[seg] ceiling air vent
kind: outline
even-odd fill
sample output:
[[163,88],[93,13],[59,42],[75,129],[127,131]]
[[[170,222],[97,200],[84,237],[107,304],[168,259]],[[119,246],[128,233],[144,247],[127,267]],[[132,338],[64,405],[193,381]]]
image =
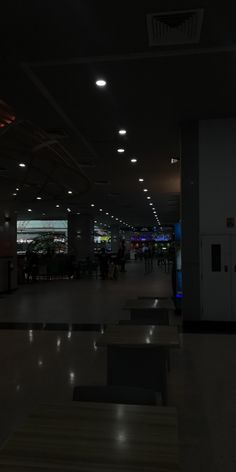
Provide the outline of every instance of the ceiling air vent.
[[149,46],[162,46],[188,44],[199,42],[200,38],[201,30],[203,19],[203,9],[196,9],[192,10],[188,10],[148,14],[147,17],[147,22],[149,41]]

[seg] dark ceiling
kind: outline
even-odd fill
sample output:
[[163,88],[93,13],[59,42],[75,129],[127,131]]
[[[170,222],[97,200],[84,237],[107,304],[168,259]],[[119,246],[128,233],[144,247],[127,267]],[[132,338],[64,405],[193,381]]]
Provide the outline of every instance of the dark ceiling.
[[[200,5],[194,1],[136,1],[124,2],[64,0],[36,1],[29,0],[9,1],[1,9],[1,98],[15,110],[16,119],[14,123],[0,130],[0,199],[12,199],[20,217],[28,217],[27,208],[32,208],[31,217],[38,218],[44,213],[49,217],[65,215],[68,207],[75,213],[93,211],[95,217],[108,212],[133,225],[152,225],[155,221],[143,188],[148,188],[162,224],[173,223],[179,219],[180,164],[170,165],[171,157],[181,157],[180,128],[186,121],[235,115],[236,38],[233,7],[224,8],[215,6],[215,2],[203,1]],[[200,43],[149,47],[146,14],[151,13],[200,8],[204,10]],[[94,81],[101,77],[108,82],[104,89],[97,88]],[[128,131],[125,137],[118,136],[118,130],[122,127]],[[120,155],[116,152],[119,146],[125,147],[125,153]],[[18,167],[20,161],[28,165],[23,169]],[[137,164],[130,164],[131,157],[137,158]],[[137,181],[139,177],[144,178],[144,185]],[[21,189],[13,196],[16,187]],[[68,196],[69,188],[74,192]],[[35,200],[40,195],[43,200]]]

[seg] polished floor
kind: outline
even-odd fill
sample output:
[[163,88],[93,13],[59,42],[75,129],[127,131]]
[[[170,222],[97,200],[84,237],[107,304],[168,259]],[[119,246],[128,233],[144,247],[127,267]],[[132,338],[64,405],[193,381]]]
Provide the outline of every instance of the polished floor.
[[[236,472],[235,432],[236,428],[236,344],[234,335],[183,334],[183,348],[171,352],[171,371],[168,377],[169,404],[178,408],[181,463],[183,472],[221,472]],[[74,385],[86,383],[101,384],[106,383],[106,350],[96,348],[97,331],[91,331],[11,329],[0,329],[0,439],[1,443],[22,421],[38,402],[71,400]],[[14,321],[30,321],[30,313],[35,320],[51,321],[102,322],[111,322],[124,315],[122,308],[124,300],[142,294],[151,294],[153,290],[170,295],[170,277],[162,272],[156,272],[145,277],[142,265],[132,265],[116,285],[112,282],[86,281],[72,283],[62,282],[47,284],[25,287],[14,294],[0,299],[0,321],[10,316],[14,327]],[[97,306],[96,313],[88,315],[87,302],[91,308]],[[64,306],[64,318],[62,301],[70,301],[69,310]],[[80,311],[73,307],[72,299],[76,304],[80,299]],[[43,313],[50,299],[50,310]],[[41,289],[43,300],[39,301]],[[69,286],[69,295],[65,292]],[[58,305],[53,309],[53,302]],[[56,303],[58,293],[59,299]]]
[[155,269],[153,273],[145,274],[144,263],[136,262],[127,264],[127,272],[119,274],[119,280],[102,280],[98,278],[74,280],[43,281],[27,285],[22,285],[19,290],[9,296],[9,294],[0,298],[0,322],[45,322],[58,323],[62,322],[67,323],[110,323],[122,318],[128,318],[128,313],[122,309],[127,299],[143,295],[161,294],[164,296],[171,296],[170,276],[161,270]]

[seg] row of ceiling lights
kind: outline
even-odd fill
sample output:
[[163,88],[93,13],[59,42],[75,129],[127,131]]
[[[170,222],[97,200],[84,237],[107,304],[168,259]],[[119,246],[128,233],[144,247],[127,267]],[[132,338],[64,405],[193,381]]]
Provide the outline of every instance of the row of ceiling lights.
[[[106,81],[103,79],[99,79],[95,82],[97,86],[102,88],[106,86]],[[115,220],[132,229],[134,229],[134,227],[133,227],[127,223],[114,217],[114,215],[111,215],[111,219],[115,219]],[[127,131],[125,129],[121,129],[117,132],[122,136],[126,135]],[[152,208],[153,212],[156,219],[160,227],[160,222],[156,212],[155,208]],[[26,167],[26,163],[20,162],[18,167],[24,168]],[[122,148],[118,148],[117,151],[119,153],[124,153],[126,149]],[[137,163],[137,159],[135,158],[131,158],[130,162],[133,164]],[[42,199],[41,195],[36,197],[37,201]],[[72,190],[68,190],[68,195],[72,195]],[[148,193],[148,189],[144,188],[143,191]],[[71,212],[71,208],[67,208],[67,212]],[[145,180],[141,178],[140,177],[139,181],[142,182]],[[153,207],[153,205],[152,201],[148,204]],[[106,216],[109,216],[109,212],[105,212]],[[17,196],[17,195],[16,191],[15,193],[14,191],[13,196]],[[61,206],[57,203],[56,208],[58,208]],[[95,204],[91,204],[91,207],[95,207]],[[147,200],[151,199],[150,195],[149,197],[148,195]],[[19,189],[20,188],[15,188],[18,193]],[[28,211],[30,212],[33,210],[29,208]],[[103,211],[100,207],[99,211],[101,212]]]
[[[135,228],[124,221],[119,219],[118,217],[114,217],[114,215],[110,215],[110,218],[113,219],[118,222],[123,224],[125,226],[131,228],[129,229],[133,229]],[[36,200],[40,200],[43,198],[38,196],[37,198],[36,196]],[[32,212],[32,209],[30,208],[27,209],[28,212]],[[16,191],[17,192],[19,192],[20,189],[17,186]],[[60,205],[58,204],[56,204],[56,208],[60,208]],[[67,210],[70,214],[71,210],[70,207],[69,209],[68,207]],[[101,208],[99,208],[99,212],[103,212],[103,209]],[[71,196],[72,192],[73,191],[69,190],[68,192]],[[109,212],[105,212],[105,215],[108,216],[109,216]],[[95,204],[93,203],[92,202],[91,207],[95,207]],[[14,196],[18,195],[16,194],[18,193],[13,193]],[[81,213],[77,212],[77,216],[78,215]],[[43,215],[45,215],[44,213]]]
[[[151,196],[148,195],[147,198],[149,205],[151,208],[153,212],[153,215],[157,222],[160,228],[160,230],[161,228],[162,230],[161,225],[156,209],[153,205],[152,201],[151,200]],[[143,183],[144,181],[144,179],[142,178],[140,178],[138,179],[140,183]],[[143,188],[143,192],[146,193],[148,192],[148,189],[147,188]]]
[[[151,206],[152,208],[153,214],[159,226],[161,227],[161,224],[158,216],[155,207],[153,207],[153,202],[149,202],[149,206]],[[99,79],[95,82],[97,86],[102,88],[106,86],[106,81],[103,79]],[[120,129],[119,132],[120,135],[126,135],[126,130],[124,129]],[[117,151],[119,153],[124,153],[126,149],[122,148],[118,148]],[[132,158],[130,162],[134,164],[138,161],[137,160],[136,158]],[[144,182],[144,180],[143,178],[139,178],[139,182]],[[145,188],[143,190],[145,193],[149,191],[147,190],[149,189]],[[151,196],[147,196],[147,200],[151,200]]]
[[[100,214],[102,213],[106,215],[104,216],[110,217],[112,220],[118,222],[116,223],[120,223],[128,228],[133,229],[135,228],[131,225],[130,225],[124,221],[119,219],[120,218],[113,216],[115,215],[110,215],[109,212],[105,211],[101,208],[99,208],[99,212]],[[91,207],[94,208],[95,208],[95,204],[93,203],[91,203]]]
[[[105,87],[107,84],[107,82],[103,79],[99,79],[96,81],[96,85],[101,88]],[[119,135],[123,136],[127,134],[127,131],[125,129],[121,129],[118,131]],[[131,164],[136,164],[138,162],[137,158],[134,157],[130,159]],[[117,151],[120,155],[121,154],[125,152],[125,149],[122,147],[121,147],[117,149]]]

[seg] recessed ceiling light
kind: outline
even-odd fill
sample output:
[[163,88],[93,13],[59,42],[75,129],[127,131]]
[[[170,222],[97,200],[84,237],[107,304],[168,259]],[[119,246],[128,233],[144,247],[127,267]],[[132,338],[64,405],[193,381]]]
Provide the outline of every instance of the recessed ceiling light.
[[41,200],[43,198],[39,196],[36,197],[37,200]]
[[122,220],[120,220],[120,223],[122,223]]
[[108,211],[107,213],[106,211],[106,215],[109,215]]
[[117,222],[118,220],[118,218],[114,218],[116,219]]
[[179,158],[171,158],[171,164],[175,164],[179,162]]
[[19,191],[19,188],[16,188],[16,191]]
[[66,211],[71,212],[71,209],[69,208],[66,209],[68,210]]
[[77,212],[77,215],[80,215],[80,212]]
[[95,220],[94,222],[96,225],[97,221],[97,220]]
[[152,198],[149,196],[146,198],[149,200]]
[[26,164],[24,163],[19,163],[19,167],[23,167],[22,168],[26,167]]
[[103,79],[100,79],[96,80],[96,85],[99,87],[105,87],[106,85],[106,81]]
[[139,178],[139,182],[143,182],[145,180],[143,178]]
[[124,153],[125,151],[125,149],[123,148],[118,148],[117,151],[119,153]]
[[17,193],[14,193],[11,195],[16,196],[17,196]]
[[69,189],[67,193],[69,194],[72,194],[72,191],[70,190]]
[[120,135],[124,135],[128,132],[124,129],[120,129],[119,132]]
[[92,207],[94,207],[96,205],[92,203],[91,206]]
[[29,208],[27,211],[30,212],[32,212],[32,209]]
[[143,189],[144,192],[148,192],[148,189],[144,188],[146,189]]
[[99,211],[102,212],[103,211],[100,207]]
[[153,206],[153,203],[149,203],[150,206]]
[[42,213],[43,216],[46,216],[46,213]]
[[111,217],[112,218],[114,218],[113,214]]
[[57,203],[56,208],[59,208],[61,206],[58,204]]
[[129,161],[132,163],[137,163],[137,159],[135,158],[133,158]]

